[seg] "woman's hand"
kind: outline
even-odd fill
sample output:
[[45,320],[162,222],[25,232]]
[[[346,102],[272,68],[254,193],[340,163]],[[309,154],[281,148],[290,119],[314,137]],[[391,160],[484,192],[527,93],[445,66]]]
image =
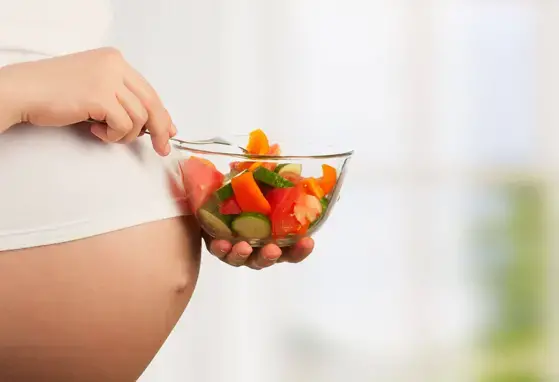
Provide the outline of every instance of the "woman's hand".
[[106,122],[106,124],[92,124],[91,132],[105,142],[130,142],[138,137],[144,127],[150,132],[154,149],[161,155],[168,155],[170,151],[168,139],[177,133],[169,115],[155,91],[145,79],[129,65],[118,50],[111,48],[103,48],[55,58],[10,65],[0,69],[0,101],[8,100],[0,108],[0,132],[18,123],[29,123],[40,126],[65,126],[92,119]]
[[205,239],[208,249],[212,254],[228,264],[236,267],[245,266],[256,270],[260,270],[281,262],[298,263],[307,258],[313,250],[314,246],[314,241],[310,238],[303,238],[293,247],[283,249],[273,244],[269,244],[258,250],[252,248],[248,243],[244,242],[238,243],[234,245],[224,240],[212,240],[206,236]]

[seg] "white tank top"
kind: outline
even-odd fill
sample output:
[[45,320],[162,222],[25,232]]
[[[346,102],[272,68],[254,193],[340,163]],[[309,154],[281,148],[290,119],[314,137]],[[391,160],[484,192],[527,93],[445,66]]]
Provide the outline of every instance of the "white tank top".
[[[0,136],[0,251],[32,247],[76,240],[148,222],[179,216],[181,212],[169,192],[166,168],[163,161],[151,148],[149,138],[141,139],[127,146],[116,144],[107,145],[99,141],[90,134],[86,126],[59,128],[49,128],[18,125]],[[91,49],[105,45],[112,17],[109,0],[0,0],[0,67],[7,64]]]
[[23,50],[51,56],[66,54],[73,52],[95,48],[104,45],[109,34],[112,19],[111,0],[0,0],[0,47],[4,49]]

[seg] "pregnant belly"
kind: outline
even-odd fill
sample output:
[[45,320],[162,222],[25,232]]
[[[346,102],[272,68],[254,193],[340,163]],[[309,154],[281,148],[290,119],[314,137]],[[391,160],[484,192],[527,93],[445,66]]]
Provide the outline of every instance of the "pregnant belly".
[[108,381],[131,382],[137,379],[153,358],[182,314],[190,299],[196,283],[200,262],[200,229],[191,217],[180,217],[154,222],[73,242],[13,251],[0,252],[0,321],[0,381]]

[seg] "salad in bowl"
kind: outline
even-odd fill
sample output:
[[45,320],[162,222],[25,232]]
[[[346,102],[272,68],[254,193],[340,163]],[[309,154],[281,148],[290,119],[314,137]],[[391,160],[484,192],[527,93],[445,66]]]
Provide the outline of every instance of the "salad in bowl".
[[187,206],[196,216],[203,230],[215,239],[222,239],[234,242],[247,241],[252,247],[260,247],[272,242],[282,247],[293,245],[302,237],[311,236],[324,224],[338,199],[346,169],[353,152],[332,153],[316,155],[286,155],[282,153],[284,145],[279,142],[271,142],[264,132],[259,129],[244,137],[246,146],[244,151],[222,146],[192,143],[175,144],[174,148],[180,154],[176,175],[182,179]]

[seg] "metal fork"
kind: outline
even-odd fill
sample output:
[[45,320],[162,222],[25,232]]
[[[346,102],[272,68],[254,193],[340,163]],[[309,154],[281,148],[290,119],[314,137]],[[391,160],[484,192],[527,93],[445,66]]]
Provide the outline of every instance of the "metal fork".
[[[240,149],[243,153],[247,154],[249,152],[245,148],[236,145],[230,142],[224,138],[217,136],[212,138],[201,140],[188,141],[175,138],[171,138],[170,140],[176,143],[186,145],[190,144],[199,145],[212,144],[216,144],[234,147]],[[93,119],[89,119],[85,122],[92,123],[100,123],[107,124],[103,121],[98,121]],[[141,133],[150,134],[150,132],[145,128],[143,128]]]

